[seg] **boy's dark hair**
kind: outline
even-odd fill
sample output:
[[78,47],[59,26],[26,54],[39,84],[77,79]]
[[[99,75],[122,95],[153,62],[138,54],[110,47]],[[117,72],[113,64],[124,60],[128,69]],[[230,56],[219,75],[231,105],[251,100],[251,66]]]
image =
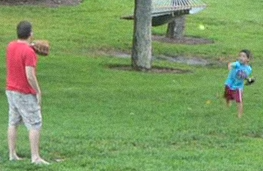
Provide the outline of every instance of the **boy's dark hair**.
[[242,49],[244,50],[239,51],[245,53],[248,59],[251,59],[252,57],[252,55],[250,51],[246,49]]
[[17,35],[18,39],[27,39],[30,35],[32,30],[32,26],[30,22],[26,21],[21,21],[17,26]]

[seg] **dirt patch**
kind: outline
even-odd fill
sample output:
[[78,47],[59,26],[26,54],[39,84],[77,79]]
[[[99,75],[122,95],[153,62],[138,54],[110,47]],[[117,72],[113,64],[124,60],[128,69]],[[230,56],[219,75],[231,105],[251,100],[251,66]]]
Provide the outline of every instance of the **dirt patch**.
[[[166,61],[172,63],[181,63],[194,66],[211,67],[220,67],[226,63],[228,63],[227,62],[220,59],[205,59],[200,57],[196,57],[192,56],[193,57],[177,56],[173,56],[159,55],[157,56],[153,56],[152,59],[154,61]],[[105,56],[109,56],[119,58],[124,58],[129,59],[131,58],[131,54],[122,52],[113,51],[103,52],[102,51],[98,54]]]
[[[153,61],[165,61],[173,63],[182,63],[188,65],[205,67],[214,68],[222,67],[226,65],[226,61],[219,60],[213,59],[215,60],[201,58],[199,57],[193,57],[173,56],[167,56],[162,55],[158,56],[153,56]],[[163,73],[182,74],[192,73],[192,71],[190,70],[185,70],[177,68],[162,67],[156,66],[151,66],[153,67],[149,70],[144,70],[145,73],[158,73],[162,74]],[[129,59],[131,58],[131,54],[126,53],[122,52],[101,52],[100,55],[110,56],[116,58],[124,58]],[[106,67],[111,68],[109,69],[128,71],[137,71],[130,66],[132,65],[120,65],[116,64],[118,65],[107,65]]]
[[[158,56],[153,56],[153,60],[163,60],[168,62],[177,63],[183,63],[189,65],[199,66],[216,67],[220,66],[219,67],[223,65],[223,63],[219,61],[213,61],[205,59],[198,57],[193,57],[173,56],[167,56],[162,55]],[[180,39],[176,39],[166,38],[165,36],[161,36],[153,35],[151,40],[165,43],[178,44],[196,45],[205,44],[211,44],[215,42],[212,40],[194,37],[184,37]],[[172,68],[160,67],[152,66],[153,67],[149,70],[144,71],[150,73],[164,73],[181,74],[192,73],[192,71],[190,70],[184,70],[176,68]],[[109,68],[117,70],[131,71],[135,71],[131,66],[125,65],[112,65],[114,66],[109,66]],[[124,53],[120,52],[111,52],[109,55],[120,58],[131,58],[131,54]]]
[[0,5],[13,6],[17,6],[26,5],[31,6],[29,5],[36,6],[42,6],[51,7],[68,6],[74,6],[78,5],[83,1],[81,0],[0,0]]
[[[192,71],[190,70],[186,70],[175,68],[171,68],[155,66],[151,66],[153,67],[149,70],[144,70],[145,73],[157,73],[162,74],[166,73],[177,74],[181,74],[192,73]],[[135,71],[133,72],[139,71],[134,69],[133,70],[132,66],[128,65],[109,65],[108,67],[111,69],[125,71]],[[140,71],[141,73],[141,70]]]
[[164,36],[153,35],[152,38],[153,41],[163,42],[163,43],[180,44],[194,45],[207,44],[211,44],[215,42],[212,40],[202,38],[194,37],[188,37],[186,36],[182,38],[178,39],[168,38]]
[[193,57],[189,58],[190,57],[177,56],[171,57],[173,56],[159,56],[154,58],[156,59],[154,60],[162,60],[174,63],[183,63],[188,65],[201,66],[207,66],[211,65],[211,62],[202,58],[197,57]]

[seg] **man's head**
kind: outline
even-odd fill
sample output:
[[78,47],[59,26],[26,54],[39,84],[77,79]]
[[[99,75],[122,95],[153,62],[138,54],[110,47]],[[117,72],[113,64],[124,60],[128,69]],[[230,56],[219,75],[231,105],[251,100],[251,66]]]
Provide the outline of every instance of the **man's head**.
[[241,50],[239,54],[239,58],[240,62],[245,64],[249,63],[249,62],[252,57],[252,55],[250,51],[246,49],[242,50]]
[[32,31],[32,26],[30,22],[26,21],[21,21],[17,26],[17,35],[18,39],[27,40],[31,35],[32,37],[33,32]]

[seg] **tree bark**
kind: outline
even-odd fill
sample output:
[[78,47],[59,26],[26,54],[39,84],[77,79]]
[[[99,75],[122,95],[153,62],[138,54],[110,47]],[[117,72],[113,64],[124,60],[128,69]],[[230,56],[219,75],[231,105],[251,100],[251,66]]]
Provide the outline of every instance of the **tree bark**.
[[169,23],[168,24],[167,28],[166,37],[169,38],[179,39],[183,38],[184,34],[185,26],[185,22],[186,16],[184,15],[182,15],[177,17],[176,16],[175,20]]
[[152,57],[152,37],[151,39],[152,34],[151,29],[152,25],[151,20],[151,8],[152,0],[135,0],[134,21],[133,45],[132,50],[132,58],[131,56],[132,61],[132,65],[133,69],[142,71],[151,69]]

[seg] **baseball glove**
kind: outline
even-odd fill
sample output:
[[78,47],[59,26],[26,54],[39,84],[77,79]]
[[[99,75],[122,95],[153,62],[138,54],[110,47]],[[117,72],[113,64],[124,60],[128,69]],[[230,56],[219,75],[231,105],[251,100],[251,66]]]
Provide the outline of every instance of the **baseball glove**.
[[254,83],[255,83],[255,78],[247,78],[246,81],[245,85],[250,85]]
[[46,40],[35,40],[31,45],[35,52],[39,55],[43,56],[47,56],[49,55],[50,47],[49,42]]

